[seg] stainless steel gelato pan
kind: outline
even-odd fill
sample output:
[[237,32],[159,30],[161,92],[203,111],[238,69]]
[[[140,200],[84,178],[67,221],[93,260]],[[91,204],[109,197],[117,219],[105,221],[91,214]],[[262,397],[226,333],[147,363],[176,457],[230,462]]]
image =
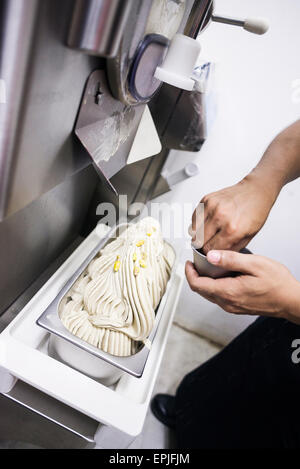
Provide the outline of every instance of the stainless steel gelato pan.
[[154,326],[145,344],[141,343],[140,347],[137,352],[133,355],[125,357],[115,356],[103,351],[100,349],[77,337],[67,330],[61,321],[58,310],[61,301],[71,288],[74,283],[101,249],[120,234],[128,227],[127,223],[119,225],[111,230],[108,235],[101,239],[94,249],[90,253],[82,264],[74,273],[51,303],[39,318],[36,323],[50,332],[50,337],[48,351],[50,356],[63,362],[106,385],[110,385],[116,382],[124,372],[128,373],[136,377],[141,377],[149,355],[152,343],[155,337],[164,309],[168,296],[176,263],[176,254],[174,250],[175,260],[167,287],[156,311]]

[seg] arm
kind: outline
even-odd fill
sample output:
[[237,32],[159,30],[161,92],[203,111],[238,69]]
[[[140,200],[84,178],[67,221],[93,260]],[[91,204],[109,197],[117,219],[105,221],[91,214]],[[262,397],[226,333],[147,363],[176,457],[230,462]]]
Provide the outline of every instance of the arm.
[[274,194],[278,195],[281,189],[284,185],[300,176],[300,119],[283,131],[273,140],[265,152],[262,158],[258,164],[246,178],[250,179],[254,179],[258,182],[269,184]]
[[[236,185],[206,196],[202,201],[205,205],[204,246],[208,261],[231,271],[240,272],[240,276],[215,279],[199,276],[192,263],[188,262],[186,266],[186,276],[191,288],[207,299],[217,304],[226,311],[237,314],[250,314],[285,318],[300,325],[300,284],[283,265],[270,259],[260,256],[241,254],[233,251],[243,248],[263,225],[281,189],[284,185],[300,176],[300,121],[297,121],[276,137],[267,149],[259,163],[248,176]],[[193,228],[197,229],[195,215],[193,215]]]
[[[300,119],[280,133],[270,144],[257,166],[241,181],[235,185],[205,196],[201,201],[204,205],[204,240],[199,247],[203,246],[203,250],[206,254],[210,249],[230,249],[238,251],[247,245],[264,224],[272,207],[284,185],[300,176]],[[199,230],[199,221],[196,216],[197,208],[194,213],[192,226],[193,234],[193,240],[197,242],[196,235]]]

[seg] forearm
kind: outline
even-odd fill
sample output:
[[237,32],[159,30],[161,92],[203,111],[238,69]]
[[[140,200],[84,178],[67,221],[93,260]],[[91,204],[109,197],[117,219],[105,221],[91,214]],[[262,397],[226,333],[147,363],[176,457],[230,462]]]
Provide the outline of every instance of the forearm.
[[196,235],[202,226],[202,222],[197,219],[197,208],[193,215],[192,231],[194,232],[193,243],[202,248],[205,254],[212,249],[227,249],[238,251],[247,245],[262,227],[266,220],[272,207],[276,200],[283,185],[300,176],[300,119],[278,135],[269,146],[257,166],[240,182],[224,189],[207,195],[200,200],[205,204],[204,240],[198,239]]
[[271,143],[265,152],[262,158],[258,164],[245,179],[254,181],[257,184],[263,186],[266,193],[275,201],[281,189],[284,185],[300,176],[300,119],[279,134]]

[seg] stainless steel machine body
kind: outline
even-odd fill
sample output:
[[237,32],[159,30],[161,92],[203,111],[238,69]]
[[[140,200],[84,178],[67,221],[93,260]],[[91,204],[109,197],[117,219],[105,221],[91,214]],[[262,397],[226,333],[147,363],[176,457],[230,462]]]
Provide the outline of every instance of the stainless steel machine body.
[[[130,79],[138,48],[148,35],[162,35],[168,40],[178,31],[195,37],[204,21],[211,2],[204,0],[84,0],[1,0],[0,5],[0,78],[5,87],[5,101],[0,103],[0,328],[4,328],[49,276],[53,269],[60,264],[66,250],[93,229],[97,219],[95,208],[99,202],[109,201],[118,204],[116,193],[126,194],[129,202],[149,200],[159,182],[161,168],[166,158],[169,146],[165,145],[161,154],[126,166],[126,160],[146,99],[133,94]],[[136,114],[136,119],[128,118],[128,132],[119,142],[108,169],[106,180],[109,184],[103,184],[92,164],[93,159],[79,139],[79,129],[99,121],[99,115],[87,113],[85,121],[80,114],[88,81],[95,71],[106,80],[106,105],[101,107],[102,98],[101,79],[96,82],[91,99],[108,118],[115,118],[116,109],[109,105],[109,98],[118,103],[120,116]],[[25,421],[29,431],[16,431],[15,440],[26,438],[33,443],[47,445],[45,436],[36,438],[36,426],[30,435],[32,410],[76,434],[73,443],[66,437],[66,446],[78,445],[78,434],[90,442],[95,422],[83,419],[72,409],[62,409],[54,399],[44,402],[42,394],[21,382],[10,394],[0,399],[2,422],[0,426],[0,440],[6,439],[4,421],[12,431],[8,415],[12,406],[6,399],[20,403],[27,408]],[[167,127],[179,99],[177,91],[166,105],[163,86],[156,94],[153,118],[164,115],[163,130]],[[55,425],[41,421],[40,428],[54,433]],[[104,134],[104,141],[115,137],[115,126]],[[48,445],[54,447],[59,439],[56,435]],[[17,414],[22,412],[18,406]]]

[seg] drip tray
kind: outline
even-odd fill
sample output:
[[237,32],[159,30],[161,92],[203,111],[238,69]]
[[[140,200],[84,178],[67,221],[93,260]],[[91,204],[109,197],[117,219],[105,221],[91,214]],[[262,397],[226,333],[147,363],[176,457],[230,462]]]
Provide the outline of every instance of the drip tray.
[[48,355],[47,350],[47,345],[50,335],[49,331],[37,325],[37,321],[42,314],[62,291],[68,281],[78,270],[98,246],[100,241],[104,242],[108,235],[108,227],[99,224],[96,229],[89,235],[0,335],[0,392],[5,393],[10,392],[18,379],[97,421],[117,429],[129,435],[136,436],[141,432],[169,333],[181,290],[183,279],[183,266],[178,264],[172,273],[168,286],[168,290],[160,319],[157,328],[141,379],[124,372],[114,388],[102,384],[64,363]]

